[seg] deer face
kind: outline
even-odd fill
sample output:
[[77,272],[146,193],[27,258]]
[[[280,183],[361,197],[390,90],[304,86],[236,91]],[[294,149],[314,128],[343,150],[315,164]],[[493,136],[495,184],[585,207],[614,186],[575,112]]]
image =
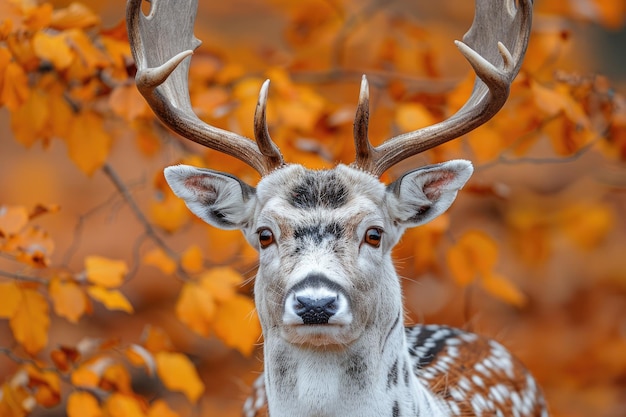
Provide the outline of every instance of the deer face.
[[165,172],[166,179],[174,191],[196,215],[216,227],[242,230],[249,243],[259,251],[259,269],[255,284],[255,301],[265,336],[277,335],[288,343],[309,346],[346,345],[361,337],[367,329],[381,328],[376,322],[391,322],[399,316],[400,287],[391,258],[391,250],[406,228],[422,224],[436,217],[447,209],[473,171],[468,161],[452,161],[409,172],[387,187],[371,174],[341,164],[332,170],[312,171],[297,165],[287,165],[263,177],[256,189],[227,174],[185,166],[168,167]]

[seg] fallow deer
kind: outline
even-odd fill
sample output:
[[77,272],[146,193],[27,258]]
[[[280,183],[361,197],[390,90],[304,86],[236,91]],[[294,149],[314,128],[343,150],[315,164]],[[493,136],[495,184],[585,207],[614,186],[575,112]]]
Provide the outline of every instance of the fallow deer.
[[266,412],[273,417],[388,416],[548,416],[540,388],[526,369],[499,343],[468,332],[440,325],[420,325],[404,329],[401,287],[390,254],[406,228],[422,225],[445,211],[474,171],[471,162],[455,160],[410,171],[386,186],[378,177],[398,162],[471,131],[493,117],[505,103],[527,47],[532,17],[532,0],[477,0],[473,25],[457,45],[477,75],[471,96],[459,111],[443,122],[389,139],[375,148],[368,140],[368,83],[363,76],[354,126],[356,161],[349,165],[340,164],[330,170],[309,170],[298,164],[287,164],[270,137],[265,116],[269,82],[262,85],[254,120],[255,141],[204,123],[192,111],[188,90],[189,57],[200,42],[192,35],[198,0],[152,0],[149,15],[142,13],[140,0],[128,0],[127,15],[130,42],[137,67],[136,85],[160,120],[181,136],[244,161],[263,176],[255,188],[226,173],[182,165],[165,168],[165,176],[174,193],[184,200],[191,211],[214,227],[241,230],[250,244],[259,251],[259,266],[254,287],[255,301],[264,336],[264,373],[254,385],[254,394],[244,405],[244,416],[256,416]]

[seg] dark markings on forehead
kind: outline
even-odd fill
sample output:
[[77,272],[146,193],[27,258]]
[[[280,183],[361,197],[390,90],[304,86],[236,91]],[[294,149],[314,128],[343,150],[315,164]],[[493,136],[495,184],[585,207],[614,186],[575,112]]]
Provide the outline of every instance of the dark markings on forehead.
[[344,230],[342,225],[338,223],[333,222],[325,225],[320,224],[311,226],[305,226],[294,229],[294,237],[298,240],[311,239],[316,245],[320,245],[325,239],[339,239],[342,237]]
[[309,209],[319,207],[334,209],[339,208],[346,204],[348,197],[348,189],[344,183],[337,175],[334,171],[312,171],[306,173],[301,182],[291,190],[288,198],[291,205],[297,208]]

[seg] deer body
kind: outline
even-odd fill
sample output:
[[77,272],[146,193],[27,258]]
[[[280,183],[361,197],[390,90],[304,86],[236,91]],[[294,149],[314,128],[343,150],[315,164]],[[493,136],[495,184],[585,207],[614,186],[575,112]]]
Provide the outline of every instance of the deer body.
[[418,168],[385,186],[379,179],[380,175],[401,160],[458,137],[486,122],[504,105],[527,46],[532,13],[531,0],[477,0],[474,24],[457,45],[477,74],[472,94],[463,107],[448,119],[431,126],[391,138],[374,148],[368,140],[369,94],[367,80],[363,77],[354,126],[356,162],[321,171],[309,170],[297,164],[287,164],[270,137],[265,116],[269,82],[263,83],[254,119],[255,142],[241,136],[203,123],[193,112],[186,85],[189,57],[200,42],[193,35],[193,22],[198,0],[151,0],[149,15],[142,14],[141,0],[128,0],[127,16],[129,38],[137,66],[137,86],[159,118],[181,136],[245,161],[263,176],[255,188],[226,173],[180,165],[166,168],[165,177],[175,194],[184,200],[191,211],[214,227],[241,230],[250,244],[259,251],[259,267],[255,283],[255,301],[263,332],[265,373],[255,384],[255,393],[243,406],[246,417],[261,415],[266,407],[272,417],[314,417],[486,416],[547,417],[545,402],[532,376],[497,342],[443,326],[420,326],[404,329],[401,287],[390,253],[406,228],[422,225],[446,211],[473,172],[471,162],[459,160]]

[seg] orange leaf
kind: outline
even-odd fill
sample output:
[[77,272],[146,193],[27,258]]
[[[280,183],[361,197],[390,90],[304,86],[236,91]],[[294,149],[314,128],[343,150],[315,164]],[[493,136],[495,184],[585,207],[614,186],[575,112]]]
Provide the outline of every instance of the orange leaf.
[[497,260],[498,252],[497,246],[494,240],[482,231],[468,231],[448,251],[446,255],[447,263],[452,273],[453,277],[459,285],[466,285],[472,282],[478,274],[485,276],[491,274],[493,268]]
[[62,30],[73,28],[86,28],[100,24],[100,18],[83,4],[79,2],[72,2],[68,7],[55,10],[52,15],[52,19],[50,26],[55,29]]
[[38,267],[42,267],[47,266],[49,262],[49,258],[53,252],[54,248],[54,243],[46,232],[34,226],[29,226],[19,234],[11,237],[6,244],[4,249],[8,252],[16,252],[16,260]]
[[189,221],[190,217],[190,213],[185,204],[182,200],[176,197],[168,191],[164,193],[164,199],[161,201],[152,203],[150,209],[150,217],[154,223],[168,232],[173,232],[177,230]]
[[102,116],[90,111],[85,111],[76,115],[70,128],[68,136],[66,140],[69,155],[72,160],[78,167],[82,171],[87,175],[91,175],[104,164],[111,148],[112,140],[110,136],[104,129]]
[[168,389],[182,392],[190,401],[195,403],[204,391],[205,388],[203,382],[201,381],[195,368],[187,356],[179,353],[165,352],[160,352],[155,355],[157,366],[157,372],[162,382]]
[[217,302],[225,302],[232,298],[236,293],[236,287],[242,283],[243,279],[242,275],[231,267],[215,267],[203,273],[199,280],[201,286],[208,291]]
[[171,341],[169,337],[166,332],[162,329],[157,327],[151,326],[147,326],[142,335],[142,344],[150,353],[155,353],[166,350],[172,350],[173,346]]
[[124,261],[114,260],[98,256],[87,256],[85,259],[85,269],[88,281],[95,284],[108,288],[112,288],[119,287],[124,281],[125,276],[128,272],[128,267]]
[[192,245],[182,254],[181,259],[181,264],[184,270],[189,273],[193,274],[202,271],[204,262],[201,248],[196,245]]
[[88,300],[83,289],[73,281],[64,281],[56,277],[51,280],[49,287],[49,292],[53,305],[55,313],[59,316],[67,319],[73,323],[77,323],[78,321],[87,310],[88,306]]
[[582,249],[590,250],[598,246],[615,225],[614,217],[610,207],[602,204],[586,204],[580,203],[567,207],[559,218],[560,227],[567,236]]
[[96,398],[90,393],[82,391],[73,391],[68,397],[66,410],[67,412],[67,417],[102,417],[102,411]]
[[208,336],[210,329],[210,325],[215,314],[215,301],[210,291],[194,283],[189,282],[184,284],[178,299],[176,306],[176,315],[184,324],[197,333],[204,336]]
[[436,121],[432,114],[427,110],[425,106],[419,103],[404,103],[397,106],[395,118],[395,122],[398,126],[399,130],[404,131],[410,131],[434,124]]
[[493,273],[481,277],[481,284],[483,288],[496,297],[510,304],[520,307],[526,304],[527,300],[525,295],[513,284],[503,276]]
[[111,290],[98,286],[91,286],[87,288],[88,294],[95,300],[101,302],[108,310],[121,310],[130,314],[134,311],[132,306],[125,296],[119,290]]
[[34,34],[32,43],[34,51],[37,57],[43,60],[49,61],[57,70],[61,71],[69,67],[73,60],[75,55],[69,46],[65,34],[54,34],[42,31],[39,31]]
[[45,297],[35,290],[28,288],[22,288],[20,302],[10,320],[10,326],[15,338],[24,348],[29,354],[34,355],[46,346],[48,339],[47,333],[50,322],[48,310],[48,304]]
[[7,282],[0,282],[0,318],[7,319],[11,318],[13,316],[21,302],[22,295],[20,289],[16,283],[12,281]]
[[169,275],[176,271],[177,265],[175,261],[171,258],[160,248],[155,248],[146,254],[142,259],[144,264],[154,266],[161,270],[164,273]]
[[213,324],[213,328],[217,336],[228,346],[236,349],[248,357],[253,351],[256,343],[259,342],[259,338],[261,331],[260,325],[257,317],[254,313],[255,308],[253,302],[250,298],[237,294],[219,305],[215,317]]
[[144,366],[146,369],[149,375],[153,375],[156,369],[156,366],[154,358],[150,351],[142,346],[135,344],[131,344],[124,352],[126,356],[133,365],[138,366]]
[[29,220],[28,211],[23,206],[4,206],[0,206],[0,237],[4,237],[17,234],[18,232],[22,230]]
[[104,409],[107,417],[145,417],[143,406],[136,398],[118,393],[113,393],[107,400],[104,405]]
[[488,125],[484,125],[468,134],[468,141],[472,149],[478,160],[482,162],[491,160],[497,157],[503,149],[502,133]]
[[15,139],[24,146],[29,147],[33,145],[37,140],[41,139],[52,110],[49,106],[46,95],[40,91],[34,90],[28,97],[25,103],[11,113],[11,126]]
[[173,411],[164,400],[156,400],[151,406],[148,412],[147,417],[179,417],[179,414]]
[[140,117],[145,117],[151,114],[145,100],[138,91],[135,85],[131,84],[132,85],[123,85],[115,88],[109,97],[109,105],[116,115],[128,121],[132,121]]
[[14,62],[9,62],[4,71],[3,78],[0,82],[1,89],[0,92],[0,104],[4,104],[9,110],[14,111],[21,107],[27,100],[30,94],[27,75],[21,66]]

